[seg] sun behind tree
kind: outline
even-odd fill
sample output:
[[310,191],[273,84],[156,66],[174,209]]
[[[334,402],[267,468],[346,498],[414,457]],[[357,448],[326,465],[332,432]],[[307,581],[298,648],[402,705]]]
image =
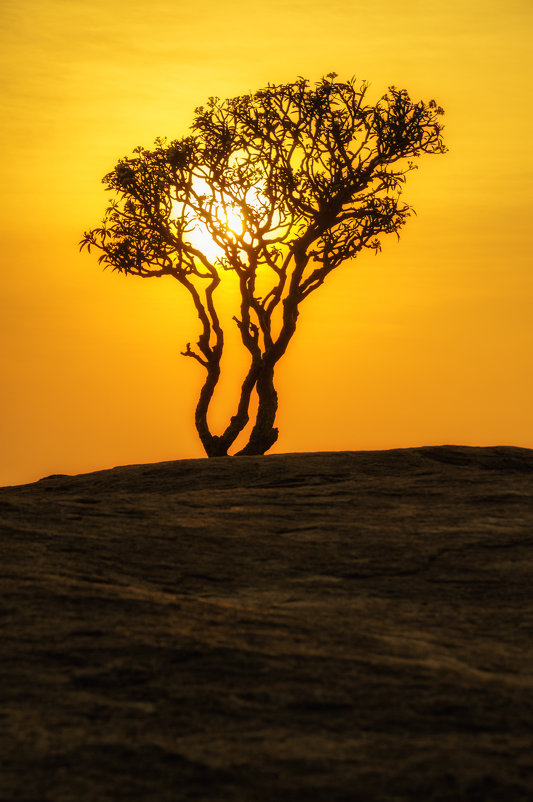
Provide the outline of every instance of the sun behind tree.
[[[201,325],[197,344],[187,344],[183,354],[196,360],[207,371],[195,413],[196,427],[207,456],[224,456],[247,425],[253,392],[258,396],[257,413],[246,445],[238,454],[265,454],[279,436],[274,424],[279,401],[274,384],[274,370],[293,336],[302,302],[323,283],[330,272],[365,249],[380,251],[379,235],[399,232],[412,211],[400,198],[406,174],[416,168],[412,160],[422,154],[445,153],[439,116],[444,112],[434,101],[413,103],[406,91],[391,87],[375,105],[366,105],[367,84],[357,87],[354,79],[340,83],[333,72],[312,86],[305,78],[285,85],[270,85],[256,93],[225,100],[210,98],[206,106],[197,108],[190,135],[173,141],[158,139],[153,150],[138,147],[131,158],[122,159],[103,181],[116,197],[107,208],[102,226],[85,233],[80,246],[102,250],[99,262],[121,272],[146,277],[173,276],[190,293]],[[238,279],[241,302],[234,319],[250,361],[234,415],[221,435],[212,434],[206,417],[220,376],[225,336],[215,304],[216,292],[226,271],[232,271]]]

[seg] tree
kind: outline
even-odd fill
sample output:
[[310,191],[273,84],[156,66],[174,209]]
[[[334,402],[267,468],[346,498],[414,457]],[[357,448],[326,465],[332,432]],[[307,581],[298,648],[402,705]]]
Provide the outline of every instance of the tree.
[[[263,454],[275,443],[279,432],[274,426],[278,403],[273,374],[294,333],[301,305],[323,283],[330,272],[365,250],[380,251],[380,235],[399,232],[413,210],[400,199],[407,173],[416,168],[412,160],[422,154],[445,153],[439,116],[444,112],[434,101],[413,103],[406,91],[391,87],[375,105],[366,104],[367,84],[358,87],[354,79],[341,83],[333,72],[314,85],[302,78],[284,85],[270,85],[256,93],[228,99],[210,98],[205,107],[196,108],[190,135],[171,141],[157,139],[154,149],[136,148],[132,157],[122,159],[102,181],[114,194],[100,227],[85,233],[80,246],[102,250],[99,262],[120,272],[145,278],[172,276],[190,293],[201,325],[197,344],[188,343],[182,354],[197,361],[206,372],[195,413],[196,428],[208,457],[225,455],[248,423],[253,393],[257,393],[257,413],[246,445],[239,454]],[[234,318],[250,365],[242,383],[237,409],[221,435],[211,433],[207,414],[220,376],[225,334],[215,304],[216,291],[227,272],[233,272],[240,288],[240,308]]]

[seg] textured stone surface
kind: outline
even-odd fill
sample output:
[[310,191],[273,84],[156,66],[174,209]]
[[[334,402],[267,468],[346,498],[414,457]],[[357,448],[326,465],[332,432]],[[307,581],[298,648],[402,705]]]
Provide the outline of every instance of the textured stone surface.
[[524,449],[440,447],[377,452],[286,455],[186,461],[126,467],[76,477],[54,476],[31,485],[0,489],[1,659],[0,668],[0,798],[15,802],[201,801],[224,802],[460,800],[533,800],[533,666],[532,662],[533,452]]

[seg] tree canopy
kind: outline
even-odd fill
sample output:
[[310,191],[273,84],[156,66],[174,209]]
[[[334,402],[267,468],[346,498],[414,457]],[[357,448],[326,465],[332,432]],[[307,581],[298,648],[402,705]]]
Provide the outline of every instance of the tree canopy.
[[[99,262],[123,273],[145,277],[173,276],[191,295],[201,327],[197,343],[188,343],[182,354],[199,362],[206,372],[195,415],[196,428],[208,456],[225,455],[248,423],[252,393],[257,392],[259,408],[247,444],[239,454],[265,454],[279,434],[274,425],[278,402],[273,372],[293,336],[302,302],[322,284],[330,272],[366,249],[378,253],[382,234],[398,233],[413,211],[400,197],[406,177],[422,154],[445,153],[440,119],[443,111],[434,100],[413,102],[406,91],[392,86],[374,105],[367,103],[368,84],[338,80],[333,72],[314,85],[304,78],[282,85],[270,85],[255,93],[222,100],[214,96],[196,110],[189,135],[174,140],[158,139],[152,149],[137,147],[131,157],[123,158],[102,181],[113,194],[101,226],[85,233],[80,246],[100,249]],[[220,376],[225,334],[216,307],[216,291],[226,272],[233,271],[240,288],[240,305],[234,317],[250,366],[242,384],[234,415],[221,435],[212,434],[207,414]]]

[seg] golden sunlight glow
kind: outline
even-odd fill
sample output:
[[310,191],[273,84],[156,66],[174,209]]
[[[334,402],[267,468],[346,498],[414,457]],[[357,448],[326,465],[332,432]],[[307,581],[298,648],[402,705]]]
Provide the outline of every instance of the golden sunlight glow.
[[[193,191],[199,197],[204,196],[209,207],[208,213],[217,227],[236,242],[238,238],[243,235],[244,227],[242,216],[231,201],[220,194],[214,193],[205,180],[200,178],[195,178],[193,182]],[[220,244],[216,242],[206,222],[199,216],[193,219],[189,211],[187,223],[187,235],[183,238],[196,249],[202,252],[210,262],[215,263],[224,257],[224,251]],[[178,219],[183,213],[183,203],[173,198],[171,205],[171,219]]]
[[202,252],[207,258],[213,264],[222,259],[223,255],[223,250],[217,244],[212,237],[205,224],[197,220],[194,225],[188,233],[187,239],[194,248]]

